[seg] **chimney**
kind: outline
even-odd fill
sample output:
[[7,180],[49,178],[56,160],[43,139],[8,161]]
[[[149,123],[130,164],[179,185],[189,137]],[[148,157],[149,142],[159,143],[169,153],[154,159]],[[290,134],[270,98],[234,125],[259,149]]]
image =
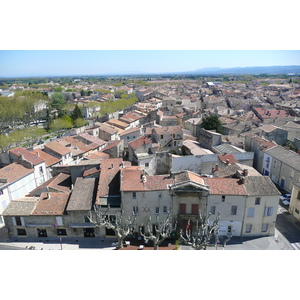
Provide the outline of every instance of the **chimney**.
[[229,165],[229,159],[226,159],[225,163],[227,164],[225,165]]
[[241,184],[245,184],[245,177],[243,175],[241,178]]
[[245,177],[248,176],[248,169],[244,169],[243,172],[243,174]]
[[218,164],[216,164],[214,169],[213,167],[212,169],[212,173],[215,173],[213,172],[218,171]]

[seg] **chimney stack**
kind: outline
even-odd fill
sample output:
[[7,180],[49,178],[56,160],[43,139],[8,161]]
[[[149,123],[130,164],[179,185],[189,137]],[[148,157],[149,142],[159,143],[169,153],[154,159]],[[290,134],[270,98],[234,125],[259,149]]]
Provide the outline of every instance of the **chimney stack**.
[[245,184],[245,177],[243,175],[241,178],[241,183],[244,184]]
[[225,163],[227,164],[225,165],[229,165],[229,159],[226,159]]
[[243,174],[245,177],[248,176],[248,169],[244,169],[243,172]]

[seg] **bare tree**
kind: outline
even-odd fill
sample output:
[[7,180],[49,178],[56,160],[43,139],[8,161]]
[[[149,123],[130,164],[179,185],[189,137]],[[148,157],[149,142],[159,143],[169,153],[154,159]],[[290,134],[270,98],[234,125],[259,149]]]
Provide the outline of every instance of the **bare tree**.
[[172,224],[171,216],[171,212],[169,212],[166,218],[164,218],[161,222],[159,219],[159,215],[156,216],[156,223],[152,225],[151,218],[151,216],[150,216],[146,225],[147,230],[147,234],[143,234],[140,229],[140,233],[143,237],[146,243],[150,240],[153,242],[154,251],[159,249],[159,245],[167,238],[171,236],[172,228],[171,224]]
[[[202,215],[199,209],[199,220],[194,220],[193,224],[195,224],[194,228],[191,233],[190,227],[191,221],[189,219],[185,232],[181,228],[180,233],[180,238],[185,244],[190,245],[193,249],[198,250],[206,250],[207,247],[214,247],[216,248],[222,246],[219,243],[219,228],[220,212],[218,213],[216,218],[212,225],[209,225],[209,219],[211,214],[209,212],[208,216]],[[231,236],[229,236],[223,243],[223,248],[229,240],[230,240]]]
[[123,248],[124,239],[131,233],[133,232],[136,217],[137,216],[133,215],[130,217],[125,218],[123,214],[125,213],[122,209],[120,214],[117,214],[115,219],[111,220],[107,214],[110,208],[109,205],[105,212],[101,211],[101,206],[96,206],[95,204],[94,209],[96,213],[96,220],[93,220],[91,213],[89,218],[92,223],[99,227],[105,227],[114,231],[116,236],[118,240],[117,249]]

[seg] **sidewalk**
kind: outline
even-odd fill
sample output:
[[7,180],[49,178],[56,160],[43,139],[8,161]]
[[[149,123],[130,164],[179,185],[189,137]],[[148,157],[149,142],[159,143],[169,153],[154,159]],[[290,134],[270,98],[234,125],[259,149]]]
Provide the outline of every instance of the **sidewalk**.
[[47,238],[43,239],[39,238],[19,238],[15,239],[11,239],[10,241],[0,241],[0,251],[2,245],[5,250],[6,246],[22,248],[21,249],[25,250],[78,250],[113,250],[116,248],[111,244],[117,241],[115,238],[62,238],[61,244],[59,238]]

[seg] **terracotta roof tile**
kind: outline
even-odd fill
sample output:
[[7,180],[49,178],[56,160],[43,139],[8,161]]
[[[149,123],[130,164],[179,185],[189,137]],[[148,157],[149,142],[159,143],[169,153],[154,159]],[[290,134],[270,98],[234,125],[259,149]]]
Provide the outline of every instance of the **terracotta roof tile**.
[[71,151],[71,150],[64,146],[58,142],[56,141],[52,141],[54,142],[47,143],[44,147],[45,150],[49,149],[58,154],[62,156],[67,154],[72,152]]
[[64,213],[69,197],[70,193],[42,193],[40,198],[35,208],[31,214],[32,215],[61,215]]
[[29,161],[30,162],[34,165],[37,165],[42,163],[46,161],[41,157],[37,156],[36,154],[25,149],[21,147],[17,147],[8,151],[20,157],[23,156],[25,160]]
[[143,170],[136,168],[126,168],[121,170],[121,191],[139,191],[162,190],[167,190],[169,185],[173,184],[173,179],[170,178],[169,175],[156,175],[150,176],[146,175],[144,183],[142,180]]
[[35,149],[37,150],[33,150],[32,152],[44,159],[47,167],[49,167],[62,161],[61,160],[61,159],[54,156],[46,152],[42,149]]
[[12,183],[34,172],[34,170],[32,169],[28,169],[19,164],[15,163],[12,163],[0,169],[0,178],[3,179],[7,179],[8,183]]
[[210,190],[211,194],[228,195],[247,195],[243,183],[242,185],[240,179],[232,178],[204,178],[205,184],[208,185]]
[[133,140],[134,141],[129,142],[128,145],[129,146],[134,149],[136,149],[142,146],[143,145],[147,144],[151,144],[152,143],[151,139],[150,139],[145,135],[146,136],[142,136]]

